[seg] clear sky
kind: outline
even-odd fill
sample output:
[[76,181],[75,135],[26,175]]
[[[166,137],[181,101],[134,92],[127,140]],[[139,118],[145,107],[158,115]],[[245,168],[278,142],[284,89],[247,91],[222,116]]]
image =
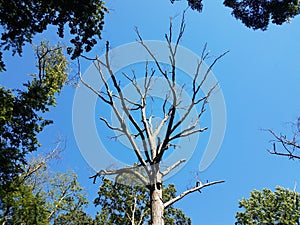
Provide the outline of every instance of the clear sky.
[[[272,138],[268,133],[261,131],[261,128],[271,128],[279,132],[289,131],[289,122],[294,121],[299,117],[300,107],[299,96],[300,72],[299,61],[300,43],[299,18],[294,19],[291,23],[280,26],[271,25],[267,31],[254,31],[247,28],[240,22],[235,20],[230,14],[230,10],[224,7],[221,0],[217,1],[204,1],[204,11],[200,13],[188,10],[186,16],[186,30],[181,45],[198,54],[202,51],[203,45],[207,42],[212,55],[217,56],[227,50],[231,51],[215,66],[213,71],[221,86],[225,99],[227,114],[227,126],[224,141],[217,157],[208,169],[200,173],[196,173],[203,153],[200,142],[199,148],[188,163],[177,175],[166,181],[176,184],[178,193],[186,190],[197,174],[198,178],[204,181],[223,179],[227,182],[203,190],[201,194],[197,192],[186,197],[175,205],[183,210],[192,220],[193,224],[207,224],[212,225],[231,224],[235,222],[235,214],[238,210],[238,200],[249,195],[252,190],[266,188],[274,189],[278,185],[292,189],[296,181],[300,185],[299,171],[300,167],[299,161],[291,161],[285,158],[270,155],[266,150],[271,145],[267,142]],[[168,0],[140,1],[125,1],[117,0],[107,2],[110,12],[106,17],[103,39],[90,55],[103,53],[105,41],[109,40],[113,48],[136,40],[134,26],[138,27],[144,39],[155,40],[164,40],[164,33],[168,31],[169,17],[179,16],[186,7],[186,1],[176,2],[173,6]],[[66,87],[58,99],[58,105],[48,116],[54,119],[55,124],[45,130],[41,137],[44,148],[50,148],[59,135],[66,139],[66,147],[62,160],[55,165],[59,170],[72,169],[76,171],[83,186],[88,190],[90,199],[95,197],[97,188],[88,177],[94,173],[81,155],[74,138],[72,126],[72,106],[75,91],[75,87]],[[23,58],[13,58],[6,55],[6,59],[8,72],[2,75],[1,82],[10,87],[18,86],[23,77],[17,74],[26,74],[31,72],[33,59],[29,47],[25,50]],[[51,40],[55,40],[55,34],[48,32],[44,36]],[[82,62],[82,71],[88,68],[89,63]]]

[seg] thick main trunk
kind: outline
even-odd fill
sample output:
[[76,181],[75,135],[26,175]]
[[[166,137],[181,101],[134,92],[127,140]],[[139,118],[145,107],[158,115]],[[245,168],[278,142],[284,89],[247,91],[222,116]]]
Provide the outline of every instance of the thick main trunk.
[[162,180],[161,175],[159,171],[159,166],[158,166],[153,170],[155,171],[152,171],[154,176],[152,178],[151,186],[150,191],[150,195],[151,211],[151,215],[152,225],[164,225],[164,205],[162,199]]
[[156,189],[152,191],[151,192],[151,209],[152,225],[164,225],[164,206],[162,200],[162,190],[160,189]]

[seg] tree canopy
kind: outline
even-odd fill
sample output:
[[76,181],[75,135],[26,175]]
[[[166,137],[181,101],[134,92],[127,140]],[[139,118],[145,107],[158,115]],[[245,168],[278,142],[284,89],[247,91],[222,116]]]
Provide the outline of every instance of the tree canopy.
[[[144,224],[149,223],[150,217],[149,198],[149,191],[145,186],[141,186],[126,177],[127,183],[116,183],[104,178],[99,190],[99,196],[94,200],[95,206],[101,206],[95,217],[87,213],[86,208],[90,203],[87,199],[86,193],[80,185],[77,179],[77,175],[72,171],[68,171],[64,173],[51,171],[49,167],[49,162],[59,156],[59,143],[56,148],[50,153],[42,157],[33,157],[25,167],[24,172],[14,178],[5,189],[0,188],[0,224],[7,225],[21,224],[42,225],[52,224],[55,225],[80,225],[139,224]],[[166,223],[172,225],[186,225],[191,224],[191,220],[185,216],[181,210],[170,206],[166,211]],[[164,190],[166,201],[175,195],[176,191],[174,185],[170,184]]]
[[[299,5],[299,0],[224,0],[224,5],[232,9],[232,15],[237,19],[242,21],[246,26],[255,30],[257,29],[266,30],[271,22],[272,23],[277,25],[281,25],[286,22],[288,22],[293,18],[300,13]],[[194,10],[201,12],[203,8],[202,0],[187,0],[189,6]],[[169,0],[173,3],[179,0]]]
[[24,84],[24,90],[13,90],[0,86],[0,101],[2,105],[0,111],[0,186],[5,181],[9,181],[17,174],[22,172],[23,164],[26,162],[25,157],[28,152],[35,151],[40,145],[38,141],[37,136],[43,129],[47,125],[53,122],[42,117],[42,114],[50,110],[50,106],[55,106],[56,102],[56,94],[60,92],[68,77],[68,63],[64,55],[60,46],[51,47],[44,42],[36,48],[37,64],[38,73],[29,75],[34,78]]
[[77,175],[71,171],[67,171],[66,173],[54,172],[49,169],[48,165],[48,161],[56,156],[58,152],[54,151],[45,157],[41,157],[33,158],[25,167],[24,172],[17,176],[9,183],[9,187],[0,188],[0,223],[4,225],[26,224],[37,225],[45,225],[49,224],[60,225],[69,225],[73,224],[80,225],[92,224],[92,217],[86,214],[85,208],[88,204],[85,193],[77,180]]
[[233,9],[232,14],[235,18],[241,20],[246,26],[250,28],[257,29],[266,30],[270,22],[274,24],[280,25],[291,20],[293,18],[300,13],[299,6],[299,0],[254,0],[256,1],[250,0],[225,0],[224,5]]
[[271,224],[294,225],[300,223],[300,210],[299,199],[300,201],[299,193],[278,186],[274,192],[266,188],[261,191],[255,190],[251,193],[249,199],[242,199],[239,203],[239,207],[245,210],[242,212],[238,212],[236,215],[237,222],[234,224],[239,225],[258,225]]
[[[57,33],[59,37],[63,38],[66,30],[72,35],[70,40],[71,46],[68,47],[68,53],[72,54],[72,59],[76,58],[84,51],[88,52],[97,42],[97,38],[101,38],[101,33],[104,23],[104,14],[108,11],[103,1],[99,0],[69,0],[65,1],[55,0],[50,1],[44,0],[20,0],[8,1],[0,0],[0,25],[2,25],[0,46],[2,50],[7,50],[12,49],[13,54],[17,53],[21,55],[23,46],[27,43],[31,43],[33,38],[36,34],[41,33],[47,29],[49,25],[54,25],[57,29]],[[0,51],[0,71],[4,69],[4,64],[1,58],[2,55]],[[68,28],[64,26],[68,24]]]

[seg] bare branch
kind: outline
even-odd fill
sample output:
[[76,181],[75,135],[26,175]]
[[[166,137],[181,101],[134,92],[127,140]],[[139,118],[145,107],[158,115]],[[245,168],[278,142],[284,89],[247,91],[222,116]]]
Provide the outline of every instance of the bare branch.
[[182,159],[176,162],[176,163],[169,167],[163,172],[162,171],[162,175],[163,177],[170,173],[170,172],[181,164],[185,162],[186,160],[187,159]]
[[154,61],[161,74],[165,77],[168,82],[169,80],[167,74],[167,72],[163,70],[161,66],[155,56],[149,48],[144,42],[137,28],[135,28],[135,31],[138,37],[138,41],[145,49],[149,54]]
[[[298,135],[298,133],[294,134],[294,136],[291,141],[285,136],[287,135],[281,135],[283,134],[277,135],[273,130],[269,129],[265,129],[265,131],[267,131],[272,134],[272,136],[276,139],[271,141],[273,144],[273,148],[272,150],[268,149],[269,154],[273,154],[287,157],[290,159],[295,159],[293,158],[300,159],[300,154],[295,151],[300,150],[300,145],[296,142],[296,138]],[[280,143],[283,148],[286,152],[278,152],[276,148],[276,143]]]
[[105,97],[100,94],[102,93],[98,91],[92,87],[92,86],[85,82],[81,75],[81,73],[79,73],[79,76],[80,80],[83,84],[84,85],[94,93],[103,101],[108,104],[110,104],[112,103],[108,100],[104,98]]
[[[142,140],[143,146],[145,151],[148,151],[148,149],[143,131],[140,127],[139,125],[131,114],[126,106],[124,98],[123,93],[110,66],[109,55],[109,42],[107,42],[106,45],[106,52],[105,56],[106,60],[106,67],[108,71],[113,82],[113,84],[117,91],[119,95],[121,102],[122,108],[124,112],[132,124],[139,133],[140,136]],[[122,120],[118,120],[123,123],[122,124],[124,132],[127,136],[129,140],[134,148],[134,150],[138,159],[143,166],[146,166],[146,163],[142,156],[140,151],[137,147],[130,134],[127,128],[125,131],[124,127],[126,126],[124,122]]]
[[219,180],[221,181],[217,181],[209,182],[204,184],[200,183],[199,186],[197,186],[188,190],[185,191],[179,195],[174,198],[170,200],[165,203],[164,202],[164,207],[166,208],[170,206],[176,202],[180,200],[187,195],[196,191],[199,191],[204,188],[210,186],[221,183],[226,182],[223,180]]
[[[174,140],[178,138],[186,137],[196,133],[200,133],[205,131],[209,128],[206,127],[199,129],[192,130],[194,129],[193,125],[191,128],[188,128],[186,129],[181,132],[180,132],[174,136],[170,137],[170,141]],[[192,131],[189,131],[190,130]]]
[[104,121],[104,122],[108,128],[112,130],[116,130],[121,132],[124,133],[124,132],[121,128],[117,127],[114,127],[110,124],[109,123],[106,118],[101,117],[100,120]]
[[49,161],[55,158],[59,158],[59,154],[63,151],[61,146],[62,142],[61,140],[58,140],[54,149],[50,151],[52,152],[47,153],[45,157],[42,157],[30,163],[26,168],[25,172],[23,174],[22,172],[21,179],[17,182],[23,183],[25,180],[30,179],[31,176],[46,165]]
[[269,150],[268,148],[268,152],[271,154],[282,156],[288,157],[290,159],[295,159],[293,158],[298,159],[300,159],[300,156],[296,155],[293,154],[289,152],[287,153],[277,152],[277,151],[273,149],[274,150]]
[[91,179],[93,179],[93,183],[97,183],[96,182],[97,177],[99,177],[103,175],[116,175],[127,174],[131,174],[135,176],[137,178],[145,185],[146,185],[149,183],[147,179],[140,173],[137,170],[137,168],[139,168],[142,166],[136,166],[132,167],[128,167],[114,170],[103,170],[103,169],[98,172],[94,175],[89,177]]
[[229,51],[227,51],[225,52],[214,59],[213,63],[210,65],[205,74],[203,79],[199,85],[201,87],[206,79],[208,75],[211,71],[213,67],[218,61],[220,59],[225,56],[225,55],[229,53]]

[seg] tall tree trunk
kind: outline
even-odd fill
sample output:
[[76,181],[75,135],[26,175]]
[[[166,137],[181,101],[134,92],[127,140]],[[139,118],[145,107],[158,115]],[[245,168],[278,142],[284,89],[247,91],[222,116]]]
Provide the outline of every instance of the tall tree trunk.
[[159,165],[155,165],[157,166],[153,166],[150,193],[151,214],[152,225],[164,225],[164,206],[162,198],[162,177],[159,169]]

